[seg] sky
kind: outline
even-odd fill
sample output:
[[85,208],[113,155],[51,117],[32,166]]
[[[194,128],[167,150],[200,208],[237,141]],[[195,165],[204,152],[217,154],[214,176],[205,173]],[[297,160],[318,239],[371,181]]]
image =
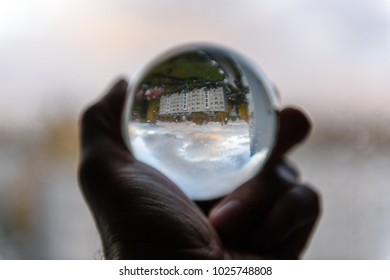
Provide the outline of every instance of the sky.
[[390,99],[390,0],[319,0],[315,1],[301,0],[260,1],[250,0],[237,1],[207,0],[188,1],[174,0],[153,1],[149,0],[93,0],[35,0],[0,0],[0,119],[0,126],[19,127],[42,118],[51,118],[63,114],[78,115],[85,106],[98,98],[118,76],[131,77],[139,68],[162,52],[179,44],[202,41],[220,44],[242,53],[260,67],[281,92],[282,104],[293,104],[304,108],[316,119],[330,121],[347,110],[351,112],[351,118],[365,118],[375,116],[387,119],[390,115],[385,105]]

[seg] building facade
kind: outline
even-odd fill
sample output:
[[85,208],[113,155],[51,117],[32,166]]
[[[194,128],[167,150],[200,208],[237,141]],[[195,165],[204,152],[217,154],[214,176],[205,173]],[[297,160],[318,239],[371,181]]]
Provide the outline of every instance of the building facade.
[[161,96],[160,101],[159,115],[182,115],[189,114],[195,112],[226,112],[228,108],[227,107],[227,103],[226,96],[222,87],[218,88],[210,88],[212,89],[202,88],[196,89],[192,91],[186,92],[175,93]]

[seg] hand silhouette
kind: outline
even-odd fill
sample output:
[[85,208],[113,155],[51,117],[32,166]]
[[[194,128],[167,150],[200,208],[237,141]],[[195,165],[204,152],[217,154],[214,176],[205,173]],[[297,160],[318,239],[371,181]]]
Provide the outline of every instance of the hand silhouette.
[[286,152],[305,138],[310,129],[310,123],[303,113],[296,109],[284,109],[280,114],[280,128],[277,145],[270,160],[262,172],[222,199],[199,203],[193,202],[172,182],[157,170],[136,160],[129,152],[121,134],[122,113],[127,89],[127,81],[119,80],[103,98],[84,112],[81,123],[81,156],[79,170],[80,187],[91,210],[101,237],[105,259],[245,259],[272,258],[295,259],[300,257],[315,225],[320,212],[320,200],[318,195],[309,187],[299,182],[299,175],[295,168],[288,163],[285,156]]

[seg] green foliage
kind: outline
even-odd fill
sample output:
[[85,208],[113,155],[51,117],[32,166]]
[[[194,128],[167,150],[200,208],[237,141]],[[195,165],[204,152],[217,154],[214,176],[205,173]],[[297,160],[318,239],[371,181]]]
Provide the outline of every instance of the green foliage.
[[177,92],[184,88],[191,90],[191,87],[195,88],[199,86],[199,84],[212,83],[216,83],[224,80],[224,74],[220,72],[218,67],[212,64],[212,60],[206,53],[193,51],[186,53],[168,60],[158,65],[150,71],[141,84],[141,86],[146,87],[163,86],[166,92]]

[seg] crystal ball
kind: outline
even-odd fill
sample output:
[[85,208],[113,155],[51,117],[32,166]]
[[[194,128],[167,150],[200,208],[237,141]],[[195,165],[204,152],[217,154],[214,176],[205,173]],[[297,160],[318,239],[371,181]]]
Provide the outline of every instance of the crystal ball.
[[210,200],[226,195],[259,173],[269,157],[275,143],[278,127],[278,102],[272,86],[263,73],[248,60],[238,53],[216,45],[200,44],[193,44],[178,47],[163,54],[141,69],[130,82],[129,90],[124,117],[124,135],[130,151],[136,159],[149,165],[163,173],[193,200]]

